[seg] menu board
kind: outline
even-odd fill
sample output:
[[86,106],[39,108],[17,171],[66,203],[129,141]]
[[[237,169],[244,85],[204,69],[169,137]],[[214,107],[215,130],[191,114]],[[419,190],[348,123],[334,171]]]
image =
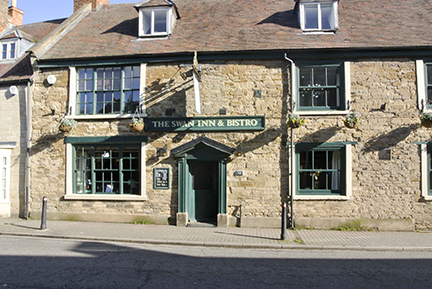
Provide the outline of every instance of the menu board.
[[169,189],[169,174],[170,176],[169,168],[154,168],[154,189]]

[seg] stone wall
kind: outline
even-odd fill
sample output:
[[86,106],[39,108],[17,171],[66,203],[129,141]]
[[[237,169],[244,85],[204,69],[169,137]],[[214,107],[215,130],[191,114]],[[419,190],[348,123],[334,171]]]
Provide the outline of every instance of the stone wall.
[[25,114],[26,110],[26,105],[27,85],[18,85],[18,94],[12,95],[9,91],[9,86],[4,86],[0,88],[0,111],[2,126],[0,133],[0,143],[16,143],[16,147],[12,149],[11,153],[10,180],[10,206],[10,215],[14,217],[24,216],[25,212],[25,169],[26,147],[26,118]]
[[[148,200],[139,202],[123,201],[65,201],[65,146],[63,142],[64,135],[58,132],[56,125],[66,109],[68,93],[68,70],[56,70],[37,72],[35,76],[32,147],[32,197],[31,210],[40,211],[40,200],[43,195],[49,196],[49,211],[55,213],[80,213],[92,214],[175,217],[177,210],[177,160],[172,156],[161,158],[156,156],[157,149],[167,145],[168,151],[203,135],[232,147],[241,147],[244,154],[239,157],[233,156],[229,159],[227,180],[228,214],[238,217],[240,204],[244,218],[263,218],[274,219],[280,217],[280,202],[288,199],[288,132],[286,124],[289,100],[289,67],[285,61],[230,61],[226,62],[201,63],[202,68],[200,85],[202,116],[219,116],[220,108],[226,108],[227,116],[250,115],[266,115],[266,130],[259,132],[163,133],[141,132],[150,138],[146,147],[146,183]],[[306,124],[295,131],[294,142],[356,142],[352,150],[352,175],[353,189],[351,199],[343,201],[294,201],[294,211],[296,218],[370,219],[414,219],[418,229],[432,228],[432,203],[420,201],[420,158],[418,145],[414,141],[430,141],[431,133],[419,125],[417,105],[415,66],[414,61],[406,59],[363,59],[351,63],[351,89],[352,109],[362,114],[361,121],[356,129],[344,128],[342,115],[330,116],[305,116]],[[188,67],[182,68],[177,63],[170,65],[147,65],[146,80],[146,108],[149,117],[163,117],[169,108],[175,116],[196,116],[192,78]],[[79,119],[79,127],[69,135],[77,136],[96,136],[135,135],[128,127],[130,119],[89,121]],[[170,168],[172,182],[169,190],[153,190],[153,169],[159,167]],[[379,156],[381,148],[391,148],[392,160],[381,160]],[[58,81],[54,86],[48,86],[45,81],[48,74],[56,74]],[[236,170],[244,170],[244,175],[239,177],[233,176]],[[185,80],[180,76],[180,71],[190,76]],[[261,90],[261,97],[255,97],[255,90]],[[52,109],[56,110],[54,116],[47,116]]]

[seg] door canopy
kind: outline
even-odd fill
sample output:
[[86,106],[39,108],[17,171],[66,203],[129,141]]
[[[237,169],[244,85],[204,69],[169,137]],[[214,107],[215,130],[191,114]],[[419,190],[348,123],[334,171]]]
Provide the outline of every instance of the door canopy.
[[188,156],[193,156],[200,159],[202,158],[207,159],[223,159],[234,153],[235,149],[219,142],[213,140],[204,136],[198,138],[180,146],[176,148],[172,149],[171,154],[178,158],[182,158]]

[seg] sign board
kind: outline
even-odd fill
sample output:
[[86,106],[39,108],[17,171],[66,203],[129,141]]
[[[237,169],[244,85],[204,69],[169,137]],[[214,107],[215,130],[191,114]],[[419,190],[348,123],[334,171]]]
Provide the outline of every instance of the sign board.
[[156,189],[169,189],[170,185],[170,175],[169,168],[154,168],[154,184],[153,188]]
[[148,131],[218,131],[257,131],[265,129],[265,116],[224,116],[222,117],[193,117],[189,118],[185,117],[172,117],[150,118],[145,118],[145,130]]

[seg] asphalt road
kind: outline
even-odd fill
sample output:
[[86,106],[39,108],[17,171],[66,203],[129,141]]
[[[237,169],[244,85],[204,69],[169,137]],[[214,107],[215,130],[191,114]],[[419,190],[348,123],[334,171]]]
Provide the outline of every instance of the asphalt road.
[[75,240],[49,239],[22,237],[0,236],[0,288],[232,288],[417,288],[432,288],[432,252],[392,252],[288,250],[213,248],[138,244],[128,243],[90,242]]

